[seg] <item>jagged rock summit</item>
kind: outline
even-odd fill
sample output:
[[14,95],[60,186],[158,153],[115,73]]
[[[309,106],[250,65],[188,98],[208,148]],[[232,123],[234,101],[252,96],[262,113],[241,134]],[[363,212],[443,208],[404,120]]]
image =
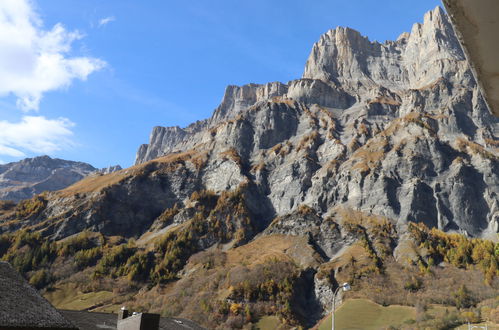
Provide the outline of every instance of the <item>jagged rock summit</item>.
[[[415,24],[410,33],[403,33],[396,41],[372,42],[353,29],[340,27],[325,33],[313,47],[302,78],[284,84],[277,82],[261,85],[229,86],[220,105],[209,119],[195,123],[186,128],[154,127],[149,145],[141,145],[135,163],[140,164],[170,153],[203,148],[211,153],[233,148],[241,158],[241,163],[265,170],[250,171],[236,170],[237,175],[254,183],[275,214],[283,215],[305,202],[325,214],[340,205],[388,216],[402,224],[408,221],[420,221],[445,230],[458,230],[473,235],[493,235],[498,229],[499,213],[498,206],[497,119],[491,115],[484,102],[446,13],[439,6],[425,15],[423,23]],[[235,174],[212,163],[204,172],[206,188],[217,190],[233,188]]]

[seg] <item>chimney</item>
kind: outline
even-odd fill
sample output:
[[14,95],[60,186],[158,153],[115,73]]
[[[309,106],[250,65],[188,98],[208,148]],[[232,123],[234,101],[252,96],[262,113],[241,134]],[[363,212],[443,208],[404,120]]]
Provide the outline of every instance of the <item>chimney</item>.
[[127,310],[125,306],[123,306],[118,313],[118,321],[125,319],[129,316],[128,310]]
[[118,314],[117,330],[159,330],[160,314],[140,313],[131,313],[124,307],[122,307]]

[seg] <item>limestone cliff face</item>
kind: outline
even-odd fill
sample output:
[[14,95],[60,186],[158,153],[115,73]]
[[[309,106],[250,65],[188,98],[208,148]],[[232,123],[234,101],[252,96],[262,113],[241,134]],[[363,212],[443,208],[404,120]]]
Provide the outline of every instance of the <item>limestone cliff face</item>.
[[[173,151],[184,151],[195,148],[209,151],[212,156],[203,172],[203,187],[217,191],[234,188],[237,183],[247,180],[255,184],[275,215],[290,213],[300,204],[306,203],[325,215],[340,205],[387,216],[396,220],[401,226],[408,221],[424,222],[442,229],[464,231],[471,235],[492,235],[498,230],[499,212],[498,206],[499,178],[497,147],[498,120],[490,115],[477,86],[446,14],[438,7],[425,15],[423,24],[414,24],[411,32],[402,34],[396,41],[372,42],[355,30],[342,27],[326,32],[313,47],[302,78],[285,84],[231,86],[227,88],[223,101],[211,117],[195,130],[175,128],[155,128],[149,145],[142,146],[137,157],[138,164]],[[217,154],[230,149],[237,153],[242,166],[228,167]]]
[[226,88],[221,104],[215,110],[211,118],[194,123],[183,129],[177,126],[173,127],[154,127],[150,137],[150,143],[141,145],[136,156],[136,164],[140,164],[150,160],[182,149],[179,145],[193,139],[195,134],[215,126],[219,123],[233,118],[256,103],[286,94],[288,87],[284,84],[277,82],[263,85],[251,84],[240,86],[231,85]]
[[[371,89],[380,86],[396,91],[422,88],[432,83],[438,78],[443,76],[457,82],[463,79],[461,70],[468,71],[468,67],[457,64],[464,60],[464,55],[446,14],[439,7],[425,15],[423,24],[414,24],[411,33],[404,33],[395,41],[388,41],[382,44],[377,42],[371,42],[357,31],[347,28],[339,28],[326,32],[314,46],[306,65],[303,78],[318,79],[329,81],[344,87],[354,94],[362,98]],[[459,73],[455,80],[452,79],[454,73]]]
[[[424,23],[415,25],[410,33],[403,34],[397,41],[383,43],[371,42],[352,29],[340,28],[327,32],[313,48],[303,78],[283,84],[228,86],[222,103],[209,119],[197,122],[183,129],[156,127],[151,135],[151,143],[140,148],[135,167],[110,174],[94,176],[51,197],[37,221],[48,218],[61,220],[44,231],[59,239],[87,228],[115,235],[141,236],[164,210],[175,206],[185,206],[194,191],[209,190],[219,193],[245,187],[250,211],[258,216],[260,229],[266,228],[274,218],[291,214],[304,205],[313,208],[321,220],[331,217],[340,207],[388,217],[402,230],[410,220],[448,231],[458,231],[474,236],[494,237],[499,227],[499,204],[498,119],[491,116],[484,102],[445,13],[438,8],[425,15]],[[330,254],[334,250],[321,235],[316,243]]]
[[90,165],[82,162],[76,162],[59,159],[53,159],[47,156],[39,156],[41,157],[29,158],[16,162],[0,165],[0,199],[17,201],[29,198],[44,191],[52,191],[62,189],[80,180],[89,174],[98,170]]

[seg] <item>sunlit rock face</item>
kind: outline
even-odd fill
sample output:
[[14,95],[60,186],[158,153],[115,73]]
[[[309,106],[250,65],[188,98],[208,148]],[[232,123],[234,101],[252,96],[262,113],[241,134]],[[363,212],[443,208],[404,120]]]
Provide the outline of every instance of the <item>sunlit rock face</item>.
[[[69,188],[47,196],[46,207],[29,221],[40,222],[45,234],[58,239],[89,229],[112,235],[137,237],[148,231],[165,208],[188,208],[190,194],[208,189],[217,194],[242,189],[247,206],[253,216],[253,233],[264,232],[276,216],[286,220],[286,225],[272,230],[284,234],[306,229],[325,255],[332,256],[342,245],[335,245],[337,233],[321,222],[334,217],[338,210],[349,209],[386,217],[403,230],[408,222],[419,222],[448,231],[462,232],[473,236],[494,237],[499,225],[498,119],[490,115],[445,13],[438,8],[426,14],[422,24],[415,24],[410,33],[403,33],[396,41],[372,42],[353,29],[339,28],[326,32],[313,47],[302,78],[284,84],[276,82],[263,85],[231,86],[227,88],[222,102],[210,118],[194,123],[187,127],[154,127],[149,144],[141,146],[137,155],[137,166],[109,174],[97,173]],[[304,206],[314,210],[315,218],[294,217],[282,218],[300,211]],[[182,211],[173,222],[181,223],[190,217]],[[3,166],[2,178],[8,175]],[[299,222],[311,220],[309,226]],[[45,219],[56,219],[45,224]]]
[[[472,235],[491,235],[497,231],[499,214],[498,196],[499,190],[497,142],[498,120],[489,114],[446,13],[439,7],[425,15],[423,23],[414,25],[410,33],[403,33],[396,41],[372,42],[353,29],[340,27],[325,33],[313,47],[302,77],[287,84],[228,86],[223,100],[211,118],[183,129],[156,127],[151,135],[150,145],[142,145],[137,155],[137,165],[165,154],[196,148],[210,152],[211,157],[203,174],[209,179],[203,181],[206,188],[231,189],[243,179],[255,184],[273,215],[282,215],[290,212],[303,202],[325,215],[340,205],[387,216],[402,226],[408,221],[417,221],[446,230],[462,231]],[[219,153],[232,148],[240,158],[240,170],[228,168]]]

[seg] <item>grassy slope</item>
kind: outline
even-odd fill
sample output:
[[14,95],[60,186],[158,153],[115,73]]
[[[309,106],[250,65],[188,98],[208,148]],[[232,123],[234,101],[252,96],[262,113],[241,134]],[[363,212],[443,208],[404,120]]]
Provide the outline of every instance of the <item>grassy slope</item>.
[[85,310],[94,307],[94,306],[103,304],[106,302],[110,302],[114,296],[113,292],[107,291],[103,291],[84,293],[78,290],[71,284],[61,286],[53,291],[47,292],[44,297],[51,302],[56,308],[71,310]]
[[[415,318],[415,308],[404,306],[392,306],[384,307],[368,300],[362,299],[352,299],[346,301],[336,312],[336,321],[335,325],[337,329],[379,329],[391,325],[397,325],[401,324],[406,320]],[[331,318],[330,316],[322,321],[318,329],[323,330],[331,329]]]
[[58,195],[65,197],[71,196],[75,194],[97,192],[116,184],[128,178],[140,175],[151,169],[173,165],[181,162],[188,161],[196,165],[204,161],[205,153],[197,153],[192,150],[186,152],[170,154],[147,162],[142,164],[136,165],[126,169],[104,175],[96,175],[88,176],[83,179],[64,189],[57,192]]
[[[396,305],[385,307],[365,299],[349,299],[336,311],[336,329],[343,330],[352,330],[360,329],[364,330],[375,329],[384,329],[390,326],[403,326],[404,329],[411,326],[404,322],[410,320],[414,320],[416,316],[416,309],[411,307]],[[437,305],[430,305],[427,311],[437,319],[447,311],[455,311],[456,307]],[[315,329],[320,330],[326,330],[331,329],[331,315],[321,321]],[[499,325],[488,322],[488,329],[499,329]],[[468,329],[468,325],[463,325],[455,329]],[[264,330],[271,328],[260,328]],[[481,323],[482,326],[487,323]]]
[[[282,260],[295,261],[299,264],[309,265],[318,263],[316,252],[307,244],[306,238],[279,235],[261,237],[247,244],[227,251],[227,259],[226,264],[221,270],[225,272],[235,267],[244,265],[250,268],[263,263],[269,260]],[[116,295],[108,291],[102,291],[87,293],[83,293],[73,285],[64,283],[59,285],[55,285],[55,290],[46,293],[45,298],[58,308],[73,310],[80,310],[87,309],[94,306],[99,306],[91,310],[107,312],[115,312],[120,307],[112,302]],[[189,278],[200,270],[196,261],[188,265],[187,269],[194,270],[185,278]],[[169,294],[178,289],[174,283],[168,286],[162,294]],[[227,294],[227,290],[222,290],[216,293],[223,297]],[[156,304],[158,310],[153,310],[160,313],[162,304]],[[260,253],[254,253],[257,249]],[[143,297],[145,302],[148,299]],[[133,303],[128,302],[127,306]],[[205,261],[201,258],[200,262]],[[161,303],[166,303],[169,301],[165,301]],[[155,294],[149,293],[150,296]]]
[[282,325],[278,317],[274,316],[266,316],[259,320],[260,321],[256,324],[256,328],[262,330],[270,330],[279,329]]

